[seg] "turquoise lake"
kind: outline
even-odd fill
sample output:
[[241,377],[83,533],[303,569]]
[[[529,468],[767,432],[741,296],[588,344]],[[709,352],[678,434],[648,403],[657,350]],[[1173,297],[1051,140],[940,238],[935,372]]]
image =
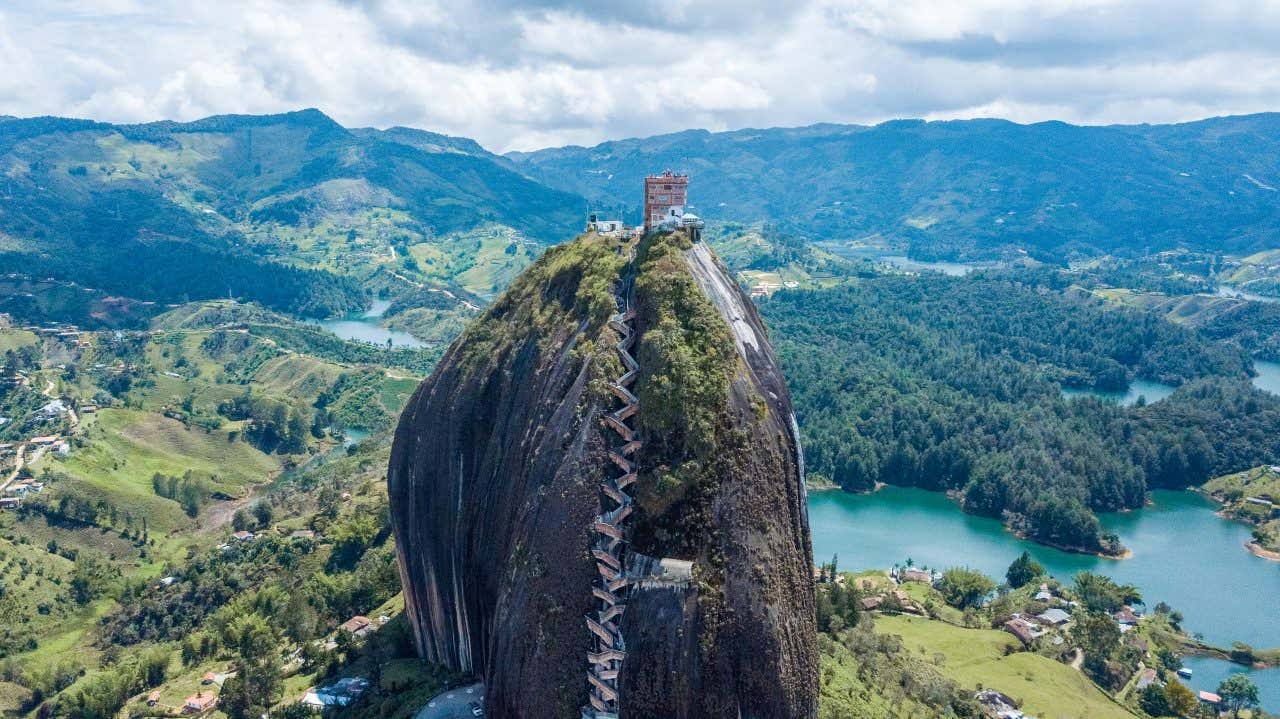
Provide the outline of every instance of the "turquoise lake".
[[1260,670],[1250,668],[1220,659],[1205,657],[1188,657],[1183,660],[1184,666],[1192,670],[1193,674],[1191,678],[1183,681],[1194,690],[1215,691],[1221,681],[1231,674],[1244,673],[1258,686],[1261,706],[1270,712],[1280,711],[1280,668],[1272,668]]
[[905,256],[882,256],[875,258],[901,269],[913,272],[923,272],[927,271],[938,272],[951,276],[962,276],[978,268],[978,265],[957,262],[935,261],[925,261],[913,260]]
[[1280,646],[1280,564],[1250,555],[1242,546],[1251,537],[1247,526],[1217,517],[1213,503],[1194,492],[1154,491],[1153,505],[1139,511],[1101,515],[1103,526],[1117,533],[1133,554],[1129,559],[1115,560],[1058,551],[1015,537],[997,520],[966,515],[946,495],[912,488],[887,487],[871,495],[856,495],[838,491],[812,493],[808,501],[815,558],[823,562],[838,553],[841,566],[847,569],[887,568],[910,557],[918,564],[936,568],[965,565],[1001,579],[1010,562],[1025,549],[1061,581],[1068,582],[1080,570],[1100,572],[1139,587],[1149,607],[1163,600],[1184,614],[1186,629],[1222,646],[1239,639],[1260,648]]
[[[1010,562],[1025,549],[1060,581],[1069,582],[1078,571],[1090,570],[1139,587],[1149,607],[1163,600],[1184,614],[1184,628],[1224,647],[1238,639],[1259,648],[1280,647],[1280,564],[1252,556],[1242,546],[1251,537],[1246,526],[1217,517],[1214,503],[1193,492],[1153,491],[1153,505],[1139,511],[1101,515],[1103,526],[1118,533],[1133,555],[1128,559],[1114,560],[1059,551],[1014,537],[997,520],[966,515],[944,494],[911,488],[886,487],[871,495],[855,495],[840,491],[813,492],[809,496],[809,513],[815,561],[828,561],[836,553],[843,570],[886,568],[910,558],[920,565],[936,568],[965,565],[1001,579]],[[1253,670],[1219,659],[1192,657],[1185,664],[1193,669],[1192,688],[1212,691],[1227,674],[1245,670],[1259,687],[1264,709],[1280,711],[1280,668]]]
[[386,347],[389,340],[394,347],[422,348],[427,345],[406,332],[387,329],[380,324],[380,319],[390,304],[387,300],[374,300],[371,309],[361,314],[349,316],[345,318],[332,320],[318,320],[314,322],[325,329],[344,339],[371,343]]
[[[1141,397],[1148,404],[1160,401],[1171,395],[1177,389],[1172,386],[1148,380],[1138,379],[1132,382],[1125,392],[1106,392],[1088,389],[1063,388],[1061,392],[1064,397],[1070,398],[1088,396],[1114,401],[1126,406],[1133,406]],[[1254,365],[1257,376],[1252,379],[1253,384],[1260,389],[1280,395],[1280,363],[1254,359]]]
[[1082,389],[1062,388],[1062,395],[1068,398],[1084,396],[1093,396],[1101,399],[1115,401],[1127,407],[1137,403],[1140,398],[1144,398],[1146,403],[1150,404],[1164,399],[1172,394],[1176,388],[1172,386],[1148,380],[1137,379],[1132,382],[1125,392],[1107,392],[1088,389]]
[[1254,385],[1260,389],[1276,394],[1280,395],[1280,363],[1260,360],[1255,359],[1254,364],[1255,369],[1258,375],[1252,379]]
[[359,443],[370,436],[370,432],[366,429],[350,427],[343,430],[344,439],[343,444],[344,447],[349,447]]

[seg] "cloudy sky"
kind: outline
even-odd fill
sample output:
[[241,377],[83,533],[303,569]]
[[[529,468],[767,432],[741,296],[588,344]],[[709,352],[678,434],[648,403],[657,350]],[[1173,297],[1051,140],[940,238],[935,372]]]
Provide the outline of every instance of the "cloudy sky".
[[834,122],[871,123],[898,117],[953,118],[992,116],[1027,122],[1054,118],[1078,123],[1165,122],[1280,109],[1280,0],[1159,0],[1117,3],[1110,0],[776,0],[756,3],[727,0],[475,0],[348,0],[220,2],[7,0],[0,4],[0,114],[77,116],[119,122],[196,118],[219,113],[265,113],[316,106],[347,126],[407,125],[471,137],[498,151],[647,135],[695,127],[722,129]]

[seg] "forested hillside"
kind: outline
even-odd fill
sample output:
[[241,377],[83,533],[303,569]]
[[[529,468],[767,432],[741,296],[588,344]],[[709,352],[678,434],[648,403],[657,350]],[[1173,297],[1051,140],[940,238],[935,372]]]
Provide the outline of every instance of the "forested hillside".
[[[1266,160],[1280,150],[1280,114],[1228,117],[1178,125],[1078,127],[1057,123],[1022,125],[993,120],[942,122],[900,121],[869,127],[834,125],[712,133],[701,131],[497,156],[470,140],[410,128],[346,129],[314,109],[278,115],[213,117],[189,123],[110,124],[56,117],[0,120],[0,262],[33,279],[50,278],[136,299],[172,303],[230,295],[301,315],[337,315],[365,305],[370,287],[398,281],[401,289],[452,288],[491,298],[541,251],[578,228],[588,207],[638,220],[642,176],[669,167],[691,173],[693,202],[712,224],[768,225],[798,239],[865,242],[922,257],[1032,257],[1053,262],[1097,254],[1138,255],[1175,246],[1244,256],[1280,242],[1275,167]],[[1270,269],[1240,265],[1232,279],[1265,289]]]
[[[438,353],[344,341],[315,327],[257,306],[218,301],[186,304],[153,318],[147,330],[53,333],[16,330],[0,315],[0,377],[24,379],[0,387],[0,485],[21,502],[0,512],[0,712],[7,716],[112,717],[131,701],[130,715],[160,715],[169,710],[146,704],[154,688],[163,707],[178,707],[199,687],[219,694],[223,713],[241,717],[265,714],[235,708],[235,702],[294,702],[302,691],[357,655],[348,643],[326,649],[324,639],[354,614],[390,613],[399,588],[382,487],[388,441],[355,441],[387,429]],[[205,672],[224,672],[232,661],[244,683],[210,687]],[[412,652],[396,625],[385,627],[388,651]],[[60,450],[48,450],[31,440],[42,434],[66,441]],[[433,683],[432,674],[410,661],[408,676]],[[254,634],[251,660],[240,653],[246,631]],[[282,662],[279,649],[287,642],[302,650]]]
[[931,122],[898,120],[871,127],[832,125],[710,133],[705,130],[508,155],[518,164],[546,182],[638,216],[638,187],[643,174],[666,168],[688,171],[693,179],[689,195],[705,219],[776,223],[813,239],[849,239],[873,236],[910,247],[912,257],[991,257],[1022,249],[1042,259],[1059,260],[1074,253],[1136,253],[1178,246],[1227,251],[1273,248],[1280,237],[1280,206],[1275,189],[1280,183],[1273,159],[1280,150],[1280,114],[1262,114],[1171,125],[1081,127],[1055,122],[1021,125],[1001,120]]
[[[1150,313],[1109,308],[1079,301],[1048,286],[997,274],[958,278],[927,274],[919,276],[881,276],[829,291],[779,293],[763,305],[793,392],[811,468],[847,489],[866,492],[879,482],[961,492],[966,510],[1004,518],[1043,542],[1092,551],[1114,551],[1114,540],[1102,536],[1093,512],[1141,507],[1150,487],[1185,487],[1280,456],[1280,398],[1255,389],[1246,382],[1247,355],[1234,343],[1214,342]],[[1124,407],[1092,399],[1064,399],[1060,387],[1122,388],[1137,377],[1183,386],[1171,398],[1148,406]]]
[[367,304],[358,281],[383,263],[420,280],[448,284],[482,255],[480,243],[461,242],[462,259],[454,259],[454,236],[489,226],[490,234],[515,233],[500,244],[513,258],[536,254],[518,243],[557,241],[581,221],[582,199],[530,181],[470,141],[401,128],[386,131],[345,129],[316,110],[281,115],[212,117],[195,122],[119,125],[53,118],[10,119],[0,123],[0,183],[0,265],[36,278],[51,277],[139,299],[167,302],[231,296],[254,300],[277,309],[309,315],[340,314]]

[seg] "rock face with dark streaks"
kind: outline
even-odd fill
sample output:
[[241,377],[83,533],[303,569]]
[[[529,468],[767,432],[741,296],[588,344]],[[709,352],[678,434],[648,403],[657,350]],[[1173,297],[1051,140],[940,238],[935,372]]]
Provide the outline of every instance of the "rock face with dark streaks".
[[389,470],[392,513],[409,616],[422,657],[484,679],[488,717],[578,717],[589,704],[588,653],[596,643],[583,618],[601,610],[592,590],[600,576],[592,551],[594,521],[616,505],[600,489],[618,471],[608,453],[615,442],[604,416],[618,407],[609,384],[623,372],[615,349],[620,335],[608,324],[621,302],[634,309],[637,414],[629,420],[638,437],[625,531],[625,611],[615,620],[625,657],[616,665],[617,708],[626,718],[810,717],[816,714],[818,685],[809,536],[804,497],[803,466],[788,395],[765,331],[754,308],[709,250],[679,233],[647,237],[635,251],[613,239],[589,235],[550,251],[524,273],[458,341],[408,404],[396,433]]

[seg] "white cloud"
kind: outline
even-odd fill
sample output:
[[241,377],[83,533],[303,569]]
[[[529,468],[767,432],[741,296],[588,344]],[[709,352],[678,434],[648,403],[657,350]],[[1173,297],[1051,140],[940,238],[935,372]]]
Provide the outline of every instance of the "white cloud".
[[121,122],[195,118],[218,113],[266,113],[316,106],[346,125],[408,125],[473,137],[499,151],[706,127],[712,129],[828,122],[872,122],[895,117],[955,118],[994,115],[1021,121],[1056,119],[1086,123],[1178,121],[1209,115],[1280,109],[1280,3],[1269,0],[1211,4],[1182,0],[973,0],[963,3],[916,0],[821,0],[745,3],[728,0],[532,0],[413,1],[407,0],[232,0],[220,3],[138,2],[54,3],[30,1],[7,4],[0,17],[0,115],[62,114]]

